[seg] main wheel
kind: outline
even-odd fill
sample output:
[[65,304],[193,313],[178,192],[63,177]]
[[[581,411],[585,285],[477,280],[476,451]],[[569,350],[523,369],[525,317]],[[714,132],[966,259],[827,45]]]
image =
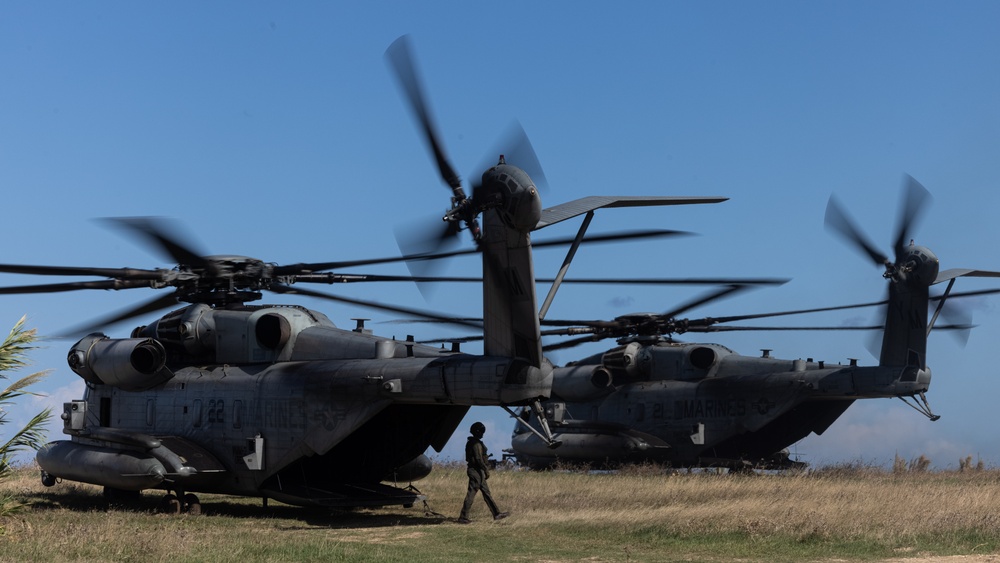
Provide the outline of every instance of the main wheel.
[[181,510],[181,502],[174,494],[166,494],[161,500],[159,506],[159,512],[167,514],[180,514]]
[[202,510],[200,502],[197,496],[193,494],[185,494],[184,497],[184,505],[187,513],[191,515],[200,515]]

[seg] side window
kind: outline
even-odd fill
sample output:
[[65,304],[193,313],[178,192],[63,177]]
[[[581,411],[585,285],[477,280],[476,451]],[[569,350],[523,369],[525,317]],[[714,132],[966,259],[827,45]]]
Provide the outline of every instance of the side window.
[[243,404],[241,400],[235,400],[232,409],[233,429],[240,429],[242,426],[242,418]]
[[193,403],[192,414],[192,421],[193,427],[197,428],[201,426],[202,422],[202,399],[195,399]]

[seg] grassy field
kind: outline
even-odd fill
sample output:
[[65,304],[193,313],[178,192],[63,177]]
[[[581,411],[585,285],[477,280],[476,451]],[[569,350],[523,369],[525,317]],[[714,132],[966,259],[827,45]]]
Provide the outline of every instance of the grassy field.
[[612,475],[562,471],[540,473],[498,470],[489,481],[499,505],[514,514],[506,520],[492,522],[481,499],[476,502],[472,525],[455,523],[466,487],[463,467],[440,467],[417,485],[428,497],[429,512],[422,506],[334,513],[301,509],[273,502],[265,509],[260,501],[202,494],[203,516],[169,516],[154,512],[161,493],[146,492],[137,505],[108,508],[99,488],[64,482],[48,490],[40,485],[36,470],[25,468],[0,484],[0,496],[15,497],[28,507],[0,519],[0,561],[426,561],[867,561],[891,559],[933,560],[942,555],[965,555],[960,561],[1000,561],[1000,531],[1000,470],[894,472],[846,465],[803,474],[763,475],[670,474],[644,466]]

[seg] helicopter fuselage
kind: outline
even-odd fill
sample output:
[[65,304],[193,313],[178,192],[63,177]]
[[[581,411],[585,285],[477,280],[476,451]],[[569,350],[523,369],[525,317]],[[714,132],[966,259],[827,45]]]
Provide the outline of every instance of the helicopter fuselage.
[[554,371],[553,398],[546,403],[546,414],[555,438],[563,442],[557,450],[549,450],[530,433],[516,427],[511,446],[518,460],[532,466],[544,466],[558,461],[604,464],[649,460],[681,466],[730,465],[737,460],[761,466],[784,463],[779,452],[813,432],[820,434],[857,398],[907,397],[928,391],[931,370],[878,366],[866,367],[800,360],[742,356],[718,344],[646,344],[632,343]]
[[299,307],[273,306],[214,308],[201,304],[183,308],[133,333],[133,338],[115,340],[96,333],[81,340],[69,352],[71,367],[88,382],[84,400],[68,403],[63,417],[70,440],[50,443],[36,457],[47,474],[122,490],[162,488],[276,498],[294,504],[382,504],[396,500],[395,489],[378,484],[384,480],[407,481],[425,476],[430,467],[423,454],[431,446],[440,451],[471,405],[524,404],[547,395],[552,373],[517,359],[468,355],[356,331],[339,329],[320,313]]

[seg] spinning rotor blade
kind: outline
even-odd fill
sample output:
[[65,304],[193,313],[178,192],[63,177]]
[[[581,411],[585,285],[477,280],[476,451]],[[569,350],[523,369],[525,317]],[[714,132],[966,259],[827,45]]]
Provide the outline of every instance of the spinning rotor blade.
[[905,246],[910,238],[909,234],[912,227],[919,218],[932,198],[928,190],[911,176],[906,175],[902,207],[893,246],[897,262],[902,257]]
[[[783,278],[761,278],[757,279],[751,278],[568,278],[561,281],[565,284],[604,284],[627,285],[744,285],[748,286],[759,285],[782,285],[790,280]],[[552,278],[536,278],[536,283],[551,283],[556,281]]]
[[[610,285],[725,285],[734,284],[757,285],[779,285],[787,283],[788,279],[757,279],[749,278],[739,279],[717,278],[563,278],[563,284]],[[480,277],[446,276],[406,276],[394,275],[334,273],[320,273],[316,274],[301,274],[296,277],[296,283],[323,283],[328,284],[366,282],[442,282],[465,283],[480,283],[484,280]],[[555,278],[536,278],[535,283],[553,283]]]
[[267,288],[272,292],[284,294],[295,294],[355,305],[367,308],[383,310],[451,324],[481,329],[483,324],[446,317],[432,312],[377,303],[369,301],[352,299],[276,283]]
[[95,276],[120,279],[130,279],[157,280],[162,278],[162,271],[141,269],[121,268],[62,267],[56,266],[45,266],[0,264],[0,272],[19,274],[64,276]]
[[191,249],[191,244],[182,243],[179,236],[171,232],[164,220],[150,217],[134,217],[132,218],[109,218],[105,221],[120,228],[140,234],[155,248],[165,252],[167,256],[179,264],[200,268],[206,268],[211,264],[204,258],[204,254]]
[[151,287],[150,282],[143,280],[128,280],[114,279],[112,280],[105,280],[74,282],[55,284],[46,284],[5,287],[0,287],[0,295],[15,294],[52,293],[90,289],[113,290],[132,288]]
[[553,344],[545,345],[542,348],[544,352],[547,352],[564,349],[575,347],[586,343],[599,341],[604,338],[595,334],[596,335],[589,335],[561,342]]
[[841,235],[846,241],[852,244],[863,253],[870,257],[879,266],[887,264],[889,260],[886,256],[877,250],[861,232],[833,196],[830,197],[825,216],[825,226]]
[[415,116],[420,123],[425,139],[430,147],[435,159],[442,180],[452,189],[461,189],[461,182],[448,160],[444,152],[427,104],[412,52],[409,35],[403,35],[393,42],[386,51],[385,55],[399,82]]
[[902,203],[893,241],[894,261],[890,261],[888,257],[876,249],[856,225],[833,196],[829,200],[825,217],[825,225],[872,259],[878,265],[884,265],[888,267],[902,259],[907,242],[910,238],[909,233],[931,199],[930,194],[918,181],[906,174]]
[[[549,187],[540,162],[527,135],[519,121],[514,120],[498,142],[495,149],[488,154],[476,169],[478,171],[485,171],[497,164],[498,155],[503,155],[507,163],[518,167],[528,174],[539,190],[544,191]],[[474,183],[478,185],[479,180],[474,178]]]
[[[425,254],[419,254],[372,259],[316,263],[301,263],[274,267],[273,274],[279,276],[310,274],[331,270],[352,267],[423,260],[436,260],[465,255],[473,255],[481,253],[478,248],[441,253]],[[671,230],[639,230],[584,237],[581,243],[599,243],[641,239],[648,239],[691,235],[687,232]],[[535,242],[531,245],[535,249],[570,245],[576,240],[572,237],[565,237]]]
[[659,316],[668,319],[672,319],[681,314],[697,307],[728,296],[732,294],[750,289],[750,286],[732,284],[716,291],[705,294],[690,301],[672,310]]
[[719,323],[725,323],[764,318],[814,313],[860,308],[872,307],[886,304],[887,300],[882,301],[847,305],[816,308],[764,313],[719,317],[714,317],[710,319],[714,324]]
[[460,223],[449,221],[445,222],[437,221],[442,225],[428,226],[434,224],[429,221],[424,221],[417,225],[401,228],[397,228],[394,232],[398,247],[404,256],[417,256],[435,253],[439,252],[443,247],[451,246],[453,242],[457,240],[457,236],[460,231]]
[[138,305],[132,308],[84,326],[76,327],[66,330],[59,337],[68,337],[88,334],[110,325],[142,315],[178,305],[178,300],[175,294],[171,293],[156,298],[152,300]]

